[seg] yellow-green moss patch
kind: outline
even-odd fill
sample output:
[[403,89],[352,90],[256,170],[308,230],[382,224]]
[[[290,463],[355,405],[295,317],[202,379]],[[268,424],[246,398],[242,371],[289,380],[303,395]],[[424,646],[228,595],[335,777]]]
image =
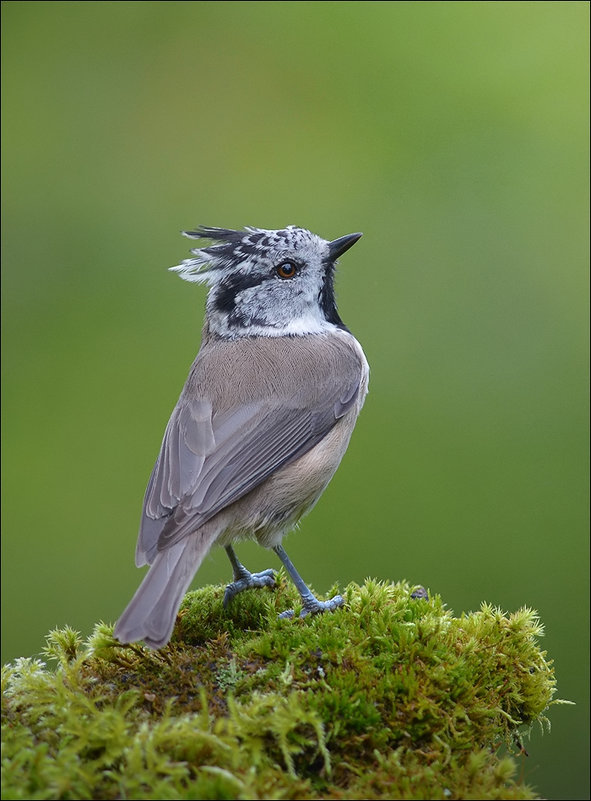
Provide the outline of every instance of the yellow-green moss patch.
[[38,660],[20,659],[3,668],[3,719],[2,798],[16,799],[535,799],[535,791],[515,780],[515,756],[522,758],[519,743],[534,721],[543,726],[556,689],[552,666],[537,642],[543,630],[534,611],[525,608],[509,615],[484,604],[480,611],[454,618],[439,598],[413,599],[411,585],[370,582],[345,589],[346,607],[330,614],[291,620],[278,619],[278,612],[298,602],[292,586],[281,578],[277,591],[249,591],[236,598],[228,611],[222,608],[223,587],[208,587],[186,595],[170,645],[156,653],[137,645],[121,646],[112,639],[112,627],[100,623],[86,643],[70,628],[49,633],[44,655],[57,664],[52,670]]

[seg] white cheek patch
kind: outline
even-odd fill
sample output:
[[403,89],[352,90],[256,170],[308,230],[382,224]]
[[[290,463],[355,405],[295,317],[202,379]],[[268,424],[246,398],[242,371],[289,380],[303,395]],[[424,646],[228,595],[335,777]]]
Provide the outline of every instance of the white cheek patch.
[[318,288],[311,275],[307,281],[298,283],[284,282],[272,279],[261,286],[250,287],[236,295],[236,310],[241,318],[246,321],[249,333],[257,335],[277,336],[315,334],[334,330],[335,326],[327,321],[317,301]]

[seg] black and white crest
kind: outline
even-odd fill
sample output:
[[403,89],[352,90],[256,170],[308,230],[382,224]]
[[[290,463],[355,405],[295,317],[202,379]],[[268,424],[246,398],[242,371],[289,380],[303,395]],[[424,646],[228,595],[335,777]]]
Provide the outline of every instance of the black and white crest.
[[354,234],[329,242],[305,229],[289,226],[280,230],[268,230],[248,227],[243,230],[203,227],[182,233],[189,238],[209,240],[214,244],[192,250],[193,257],[170,269],[176,272],[185,280],[210,285],[207,305],[207,321],[212,332],[225,337],[305,335],[344,327],[337,310],[334,293],[334,272],[336,259],[362,235]]

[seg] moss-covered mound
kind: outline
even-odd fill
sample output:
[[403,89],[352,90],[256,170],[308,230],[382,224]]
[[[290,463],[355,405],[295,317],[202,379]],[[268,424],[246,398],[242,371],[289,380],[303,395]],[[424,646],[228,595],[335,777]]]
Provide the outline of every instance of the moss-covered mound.
[[48,637],[45,655],[58,663],[53,671],[37,660],[21,659],[3,669],[3,799],[535,799],[533,790],[515,781],[515,759],[498,754],[504,744],[518,756],[520,738],[534,720],[541,722],[556,688],[552,667],[537,643],[542,628],[534,612],[525,608],[509,616],[491,607],[454,619],[438,598],[414,599],[409,584],[387,585],[371,581],[346,588],[346,607],[331,614],[290,620],[278,619],[278,612],[298,603],[291,584],[281,579],[277,591],[249,591],[236,598],[227,612],[222,609],[223,587],[208,587],[187,595],[170,645],[159,652],[113,642],[110,625],[100,624],[86,644],[71,630],[54,631]]

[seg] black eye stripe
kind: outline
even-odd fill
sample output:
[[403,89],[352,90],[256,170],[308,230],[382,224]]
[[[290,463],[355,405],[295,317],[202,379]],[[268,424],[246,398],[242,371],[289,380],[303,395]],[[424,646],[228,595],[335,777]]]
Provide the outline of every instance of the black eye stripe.
[[259,274],[245,274],[237,273],[228,276],[220,281],[215,296],[215,306],[219,311],[231,313],[235,307],[235,303],[236,295],[245,290],[262,284],[265,278]]

